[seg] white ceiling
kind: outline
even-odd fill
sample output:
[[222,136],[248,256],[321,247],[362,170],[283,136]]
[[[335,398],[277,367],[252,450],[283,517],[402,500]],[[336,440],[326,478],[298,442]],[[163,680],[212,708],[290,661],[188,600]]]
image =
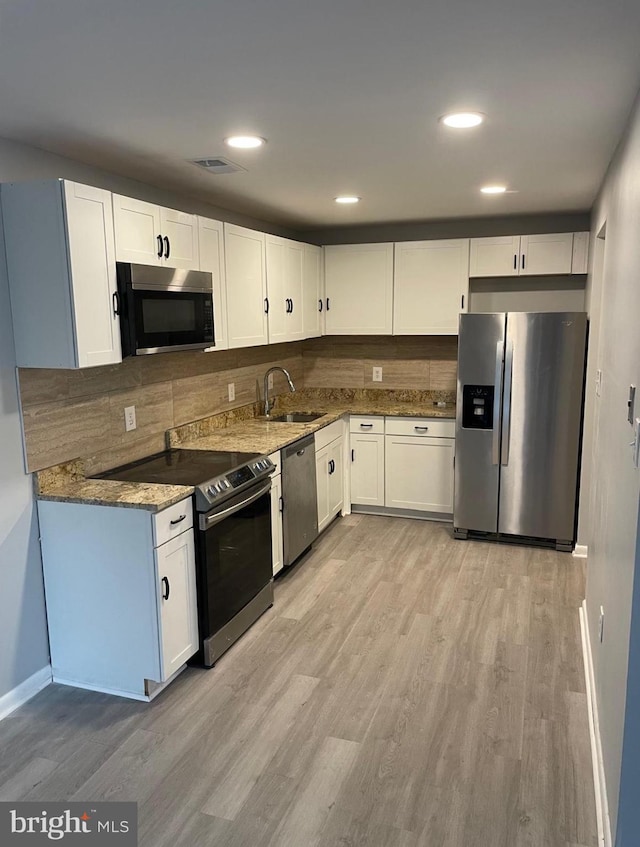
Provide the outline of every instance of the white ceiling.
[[[507,0],[406,0],[394,4],[377,0],[218,0],[12,0],[0,0],[0,134],[144,181],[194,194],[215,204],[298,227],[588,209],[593,200],[626,121],[640,78],[640,2],[634,0],[531,0],[526,5]],[[489,116],[484,126],[457,133],[438,124],[438,116],[456,108],[480,110]],[[211,176],[183,160],[222,153],[248,169],[246,173]],[[254,132],[269,139],[261,151],[228,151],[222,139],[238,132]],[[498,197],[480,196],[479,185],[502,180],[518,192]],[[337,207],[332,198],[341,192],[362,195],[358,207]]]

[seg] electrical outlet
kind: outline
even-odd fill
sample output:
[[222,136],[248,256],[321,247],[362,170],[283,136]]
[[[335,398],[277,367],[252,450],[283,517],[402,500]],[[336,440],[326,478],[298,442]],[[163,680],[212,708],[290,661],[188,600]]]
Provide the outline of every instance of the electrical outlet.
[[129,432],[135,430],[137,427],[135,406],[130,406],[124,408],[125,427],[125,431]]
[[382,382],[382,367],[373,367],[372,381],[376,382]]
[[229,402],[233,402],[235,399],[235,383],[231,382],[233,383],[228,383],[228,398]]
[[273,389],[274,383],[274,375],[275,374],[271,373],[268,376],[268,387],[269,389]]
[[604,610],[603,606],[600,606],[599,622],[598,627],[599,641],[603,643],[604,631]]

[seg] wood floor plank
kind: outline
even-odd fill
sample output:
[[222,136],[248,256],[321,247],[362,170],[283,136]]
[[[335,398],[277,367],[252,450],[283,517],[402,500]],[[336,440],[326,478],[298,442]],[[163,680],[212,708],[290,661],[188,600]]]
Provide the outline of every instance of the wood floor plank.
[[287,847],[597,847],[587,712],[578,610],[584,591],[584,563],[551,550],[453,540],[450,525],[360,514],[334,522],[301,561],[275,581],[275,604],[210,670],[188,668],[149,705],[53,684],[0,724],[0,791],[15,799],[125,799],[139,802],[140,847]]
[[226,819],[233,820],[240,809],[244,804],[253,787],[291,728],[299,712],[312,693],[318,682],[317,678],[299,675],[293,677],[289,686],[283,690],[278,702],[258,732],[245,741],[226,770],[224,777],[213,790],[201,810],[203,813]]
[[35,757],[29,761],[0,786],[0,801],[14,801],[22,799],[31,792],[58,767],[57,763],[47,759]]
[[359,749],[359,743],[327,737],[301,783],[299,792],[272,838],[270,843],[279,847],[311,847],[318,844],[329,812],[335,803],[342,785],[350,770]]

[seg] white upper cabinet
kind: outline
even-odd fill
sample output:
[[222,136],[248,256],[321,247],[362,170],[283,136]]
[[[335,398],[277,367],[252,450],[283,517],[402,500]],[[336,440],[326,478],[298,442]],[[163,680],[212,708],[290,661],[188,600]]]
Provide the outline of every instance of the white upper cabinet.
[[520,236],[507,236],[502,237],[474,238],[470,240],[470,262],[469,277],[475,277],[513,276],[518,274],[518,270],[520,250]]
[[199,217],[198,222],[199,253],[200,259],[200,270],[210,272],[213,277],[214,323],[215,349],[228,349],[227,326],[226,280],[224,250],[224,231],[222,222]]
[[68,181],[50,180],[43,182],[6,184],[2,186],[2,204],[17,363],[21,367],[60,368],[81,368],[121,362],[112,207],[110,192]]
[[266,277],[265,237],[263,233],[224,223],[225,241],[225,254],[227,293],[227,320],[228,344],[230,348],[255,346],[268,343],[268,307]]
[[175,210],[167,209],[140,200],[113,194],[113,203],[116,246],[116,257],[118,261],[150,265],[158,265],[187,270],[199,269],[198,242],[198,226],[196,216]]
[[586,260],[588,252],[588,233],[559,233],[471,239],[469,277],[476,277],[566,275],[573,273],[586,273]]
[[303,333],[303,338],[319,337],[322,333],[321,320],[324,314],[324,297],[322,267],[322,248],[315,245],[303,244],[303,291],[302,295]]
[[160,232],[165,246],[163,262],[166,266],[186,270],[200,270],[200,264],[198,246],[198,222],[196,216],[179,211],[160,207]]
[[363,334],[376,335],[391,334],[393,319],[393,243],[325,246],[325,282],[326,334],[333,335]]
[[459,313],[467,309],[469,268],[469,239],[456,239],[395,243],[394,280],[394,308],[393,331],[394,335],[417,335],[458,334]]
[[269,342],[273,343],[299,340],[303,338],[303,244],[273,235],[266,235],[266,256]]
[[538,275],[570,274],[572,269],[573,239],[573,233],[562,233],[558,234],[549,234],[521,236],[520,241],[520,253],[519,272],[520,276]]

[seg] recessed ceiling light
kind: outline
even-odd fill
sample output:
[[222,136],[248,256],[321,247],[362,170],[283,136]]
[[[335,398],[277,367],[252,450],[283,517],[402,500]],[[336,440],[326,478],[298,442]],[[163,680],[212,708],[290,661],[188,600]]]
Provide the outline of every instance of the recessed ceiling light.
[[439,120],[447,126],[454,128],[469,128],[477,126],[482,123],[484,119],[484,115],[478,112],[462,112],[458,113],[452,113],[445,115]]
[[265,144],[265,139],[261,137],[248,135],[246,136],[232,136],[225,139],[225,143],[230,147],[244,149],[251,149],[260,147]]
[[482,193],[491,195],[504,193],[507,191],[506,186],[498,185],[489,185],[481,188],[480,190]]
[[361,198],[357,196],[349,195],[342,195],[344,196],[339,196],[335,198],[335,202],[341,204],[354,204],[359,202]]

